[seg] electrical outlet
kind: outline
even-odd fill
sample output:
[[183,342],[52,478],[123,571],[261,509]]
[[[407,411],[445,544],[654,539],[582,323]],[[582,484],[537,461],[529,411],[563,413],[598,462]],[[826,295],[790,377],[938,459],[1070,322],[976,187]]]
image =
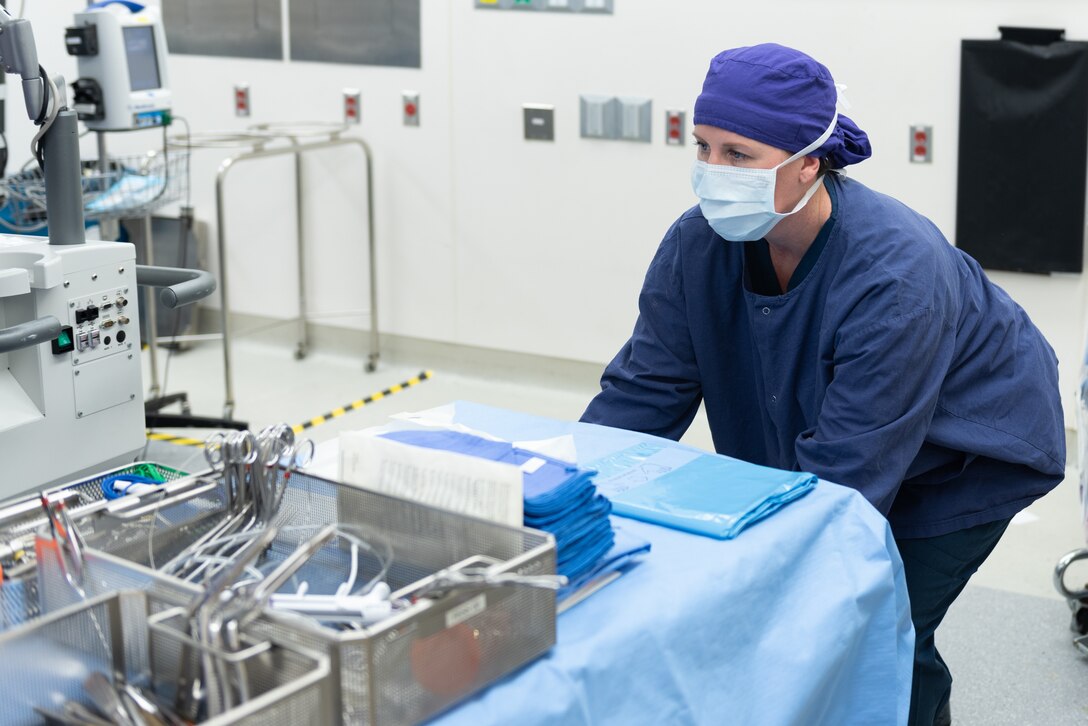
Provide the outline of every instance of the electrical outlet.
[[912,163],[931,163],[932,159],[932,126],[926,125],[912,125],[910,128],[910,153],[909,158]]
[[666,110],[665,114],[666,118],[665,122],[666,126],[665,141],[667,145],[685,146],[686,116],[686,112],[682,110]]
[[420,94],[415,91],[402,91],[402,98],[403,122],[404,126],[414,126],[418,127],[420,124]]
[[345,123],[357,125],[361,123],[361,94],[359,90],[351,88],[346,88],[343,92],[343,115]]
[[248,84],[242,84],[234,86],[234,99],[235,115],[239,117],[249,117],[251,114],[250,91]]

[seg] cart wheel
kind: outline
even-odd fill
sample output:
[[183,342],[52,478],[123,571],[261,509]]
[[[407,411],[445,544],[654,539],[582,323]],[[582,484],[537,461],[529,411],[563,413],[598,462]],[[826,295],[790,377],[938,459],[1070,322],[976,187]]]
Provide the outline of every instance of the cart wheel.
[[1082,635],[1088,634],[1088,604],[1082,604],[1080,608],[1073,612],[1073,629],[1078,633]]
[[1053,583],[1057,591],[1070,602],[1071,607],[1077,607],[1074,603],[1078,601],[1085,604],[1080,607],[1088,606],[1088,584],[1085,590],[1069,590],[1064,583],[1064,576],[1068,567],[1075,562],[1081,560],[1088,560],[1088,547],[1066,553],[1060,558],[1053,573]]

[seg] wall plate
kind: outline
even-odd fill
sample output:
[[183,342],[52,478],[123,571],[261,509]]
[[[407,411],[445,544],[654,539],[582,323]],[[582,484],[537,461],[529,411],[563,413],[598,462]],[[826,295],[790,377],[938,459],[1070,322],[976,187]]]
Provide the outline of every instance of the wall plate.
[[361,94],[358,89],[346,88],[343,92],[343,114],[345,123],[357,125],[361,123]]
[[933,136],[932,126],[928,125],[912,125],[910,128],[910,145],[909,158],[912,163],[931,163],[932,159],[932,152]]
[[613,97],[583,94],[579,96],[580,112],[580,133],[583,138],[618,139],[619,132],[617,120],[618,112],[618,101]]
[[617,98],[618,106],[618,124],[619,130],[618,139],[648,143],[651,141],[651,125],[652,102],[650,99],[629,97],[621,97]]
[[247,84],[239,84],[234,87],[234,103],[235,115],[239,117],[249,117],[251,113],[250,88]]
[[580,6],[579,11],[585,13],[596,13],[613,14],[613,0],[579,0]]
[[415,91],[402,91],[402,102],[403,124],[407,126],[419,127],[420,123],[420,94]]
[[554,140],[554,106],[545,104],[523,104],[524,128],[524,136],[526,140]]
[[686,111],[675,109],[669,109],[665,111],[665,143],[669,145],[684,146],[686,142],[685,136],[686,132]]

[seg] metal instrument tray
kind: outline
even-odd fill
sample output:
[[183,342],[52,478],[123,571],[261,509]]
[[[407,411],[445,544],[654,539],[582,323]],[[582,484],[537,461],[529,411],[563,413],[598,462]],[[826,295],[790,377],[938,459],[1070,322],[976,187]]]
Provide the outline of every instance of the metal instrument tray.
[[[0,724],[40,724],[41,718],[34,706],[55,709],[66,699],[90,705],[82,681],[96,670],[115,682],[119,679],[150,691],[167,701],[172,699],[181,667],[184,634],[153,622],[183,602],[182,590],[168,586],[135,591],[115,591],[64,607],[0,634],[0,661],[15,667],[5,668],[6,696],[0,700]],[[335,717],[328,699],[333,687],[328,656],[267,638],[259,627],[245,630],[247,640],[255,641],[257,655],[239,666],[230,654],[210,654],[214,658],[229,659],[244,679],[250,696],[246,701],[213,718],[200,722],[212,726],[235,724],[292,726],[303,723],[330,723]],[[92,576],[109,579],[109,565]],[[40,571],[47,574],[51,567],[42,561]]]
[[[555,591],[506,585],[482,590],[452,590],[437,598],[423,597],[376,625],[359,630],[340,630],[297,616],[270,610],[262,620],[270,637],[328,653],[339,693],[336,707],[347,724],[413,724],[439,713],[546,652],[555,642],[556,595]],[[467,562],[484,561],[496,572],[539,575],[556,573],[555,540],[549,533],[501,525],[295,471],[291,474],[273,524],[281,530],[267,557],[283,559],[306,537],[331,523],[346,526],[390,545],[394,557],[385,580],[394,591],[408,591],[440,571]],[[88,544],[87,558],[98,562],[128,563],[129,571],[153,578],[153,567],[162,565],[228,515],[228,494],[221,474],[210,471],[192,476],[194,485],[180,486],[178,494],[113,512],[102,510],[80,525]],[[305,580],[314,592],[343,580],[349,558],[346,547],[326,549],[297,574],[298,583]],[[372,575],[379,567],[373,559],[360,562],[360,578]]]

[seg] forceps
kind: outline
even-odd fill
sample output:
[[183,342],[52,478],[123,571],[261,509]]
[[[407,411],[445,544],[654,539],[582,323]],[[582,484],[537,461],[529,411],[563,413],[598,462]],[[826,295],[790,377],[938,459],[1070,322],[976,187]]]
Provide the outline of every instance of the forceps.
[[[215,473],[222,478],[226,492],[228,516],[198,538],[166,564],[163,570],[191,581],[205,570],[230,559],[239,548],[241,540],[235,537],[272,524],[286,494],[287,480],[294,470],[311,462],[316,448],[310,439],[296,441],[293,429],[285,424],[276,424],[264,428],[256,435],[248,431],[240,432],[215,433],[205,441],[204,456]],[[281,465],[285,469],[281,482],[279,475]]]
[[255,475],[253,485],[253,495],[259,518],[266,523],[274,516],[278,503],[276,487],[276,470],[281,460],[294,448],[294,435],[293,430],[282,424],[265,427],[257,437],[259,467],[255,469]]
[[[270,572],[254,584],[226,592],[225,588],[217,590],[224,596],[211,596],[212,586],[198,615],[200,634],[205,645],[222,651],[235,652],[241,650],[241,629],[261,613],[261,608],[275,591],[283,585],[337,534],[336,525],[329,525],[299,546]],[[233,707],[234,701],[229,682],[229,670],[226,663],[209,659],[204,669],[214,669],[214,676],[209,679],[207,685],[209,712],[216,714]],[[243,702],[248,700],[246,669],[240,662],[233,666],[239,698]],[[274,539],[276,530],[272,527],[273,536],[269,543]]]
[[186,573],[194,554],[201,551],[206,544],[229,535],[239,529],[251,511],[245,500],[245,469],[257,461],[258,451],[255,438],[248,432],[218,432],[210,436],[204,443],[204,456],[214,473],[222,478],[227,498],[227,515],[221,521],[195,540],[162,567],[162,571],[171,572],[184,579],[190,579],[200,573],[207,563],[192,572]]
[[266,520],[270,520],[279,509],[286,492],[288,482],[293,472],[308,465],[313,459],[315,452],[315,443],[310,439],[304,439],[294,443],[287,448],[278,459],[279,464],[285,468],[282,481],[277,488],[275,483],[276,477],[272,474],[276,466],[275,462],[269,471],[270,477],[267,492],[271,495],[269,501],[269,507],[266,513]]
[[[254,483],[254,498],[259,501],[257,509],[261,520],[267,523],[272,520],[279,508],[286,490],[286,484],[292,472],[308,464],[314,456],[315,446],[312,440],[306,439],[296,441],[293,429],[285,424],[278,424],[264,428],[258,436],[260,472]],[[279,466],[285,467],[282,482],[277,484]]]
[[[206,646],[213,646],[218,643],[218,628],[212,628],[214,612],[217,608],[221,596],[238,578],[246,567],[258,559],[274,541],[279,531],[275,528],[269,528],[243,548],[234,561],[205,583],[203,592],[191,601],[185,610],[185,617],[189,622],[194,639]],[[187,646],[183,646],[175,707],[184,714],[193,714],[201,686],[201,677],[192,678],[189,672],[191,665]],[[201,654],[203,689],[207,695],[210,709],[220,709],[225,678],[222,663],[218,662],[212,653],[206,651]]]
[[236,512],[245,504],[246,490],[245,484],[247,471],[259,458],[259,444],[256,437],[249,431],[218,432],[209,437],[204,444],[204,456],[210,467],[224,478],[230,509]]
[[316,451],[316,447],[313,439],[305,439],[296,442],[288,453],[288,461],[284,478],[285,483],[290,476],[292,472],[305,467],[311,463]]
[[63,575],[67,581],[82,598],[86,597],[82,589],[83,569],[83,550],[85,545],[82,536],[72,521],[63,501],[51,501],[43,492],[40,496],[40,501],[48,519],[50,529],[57,551],[58,562]]

